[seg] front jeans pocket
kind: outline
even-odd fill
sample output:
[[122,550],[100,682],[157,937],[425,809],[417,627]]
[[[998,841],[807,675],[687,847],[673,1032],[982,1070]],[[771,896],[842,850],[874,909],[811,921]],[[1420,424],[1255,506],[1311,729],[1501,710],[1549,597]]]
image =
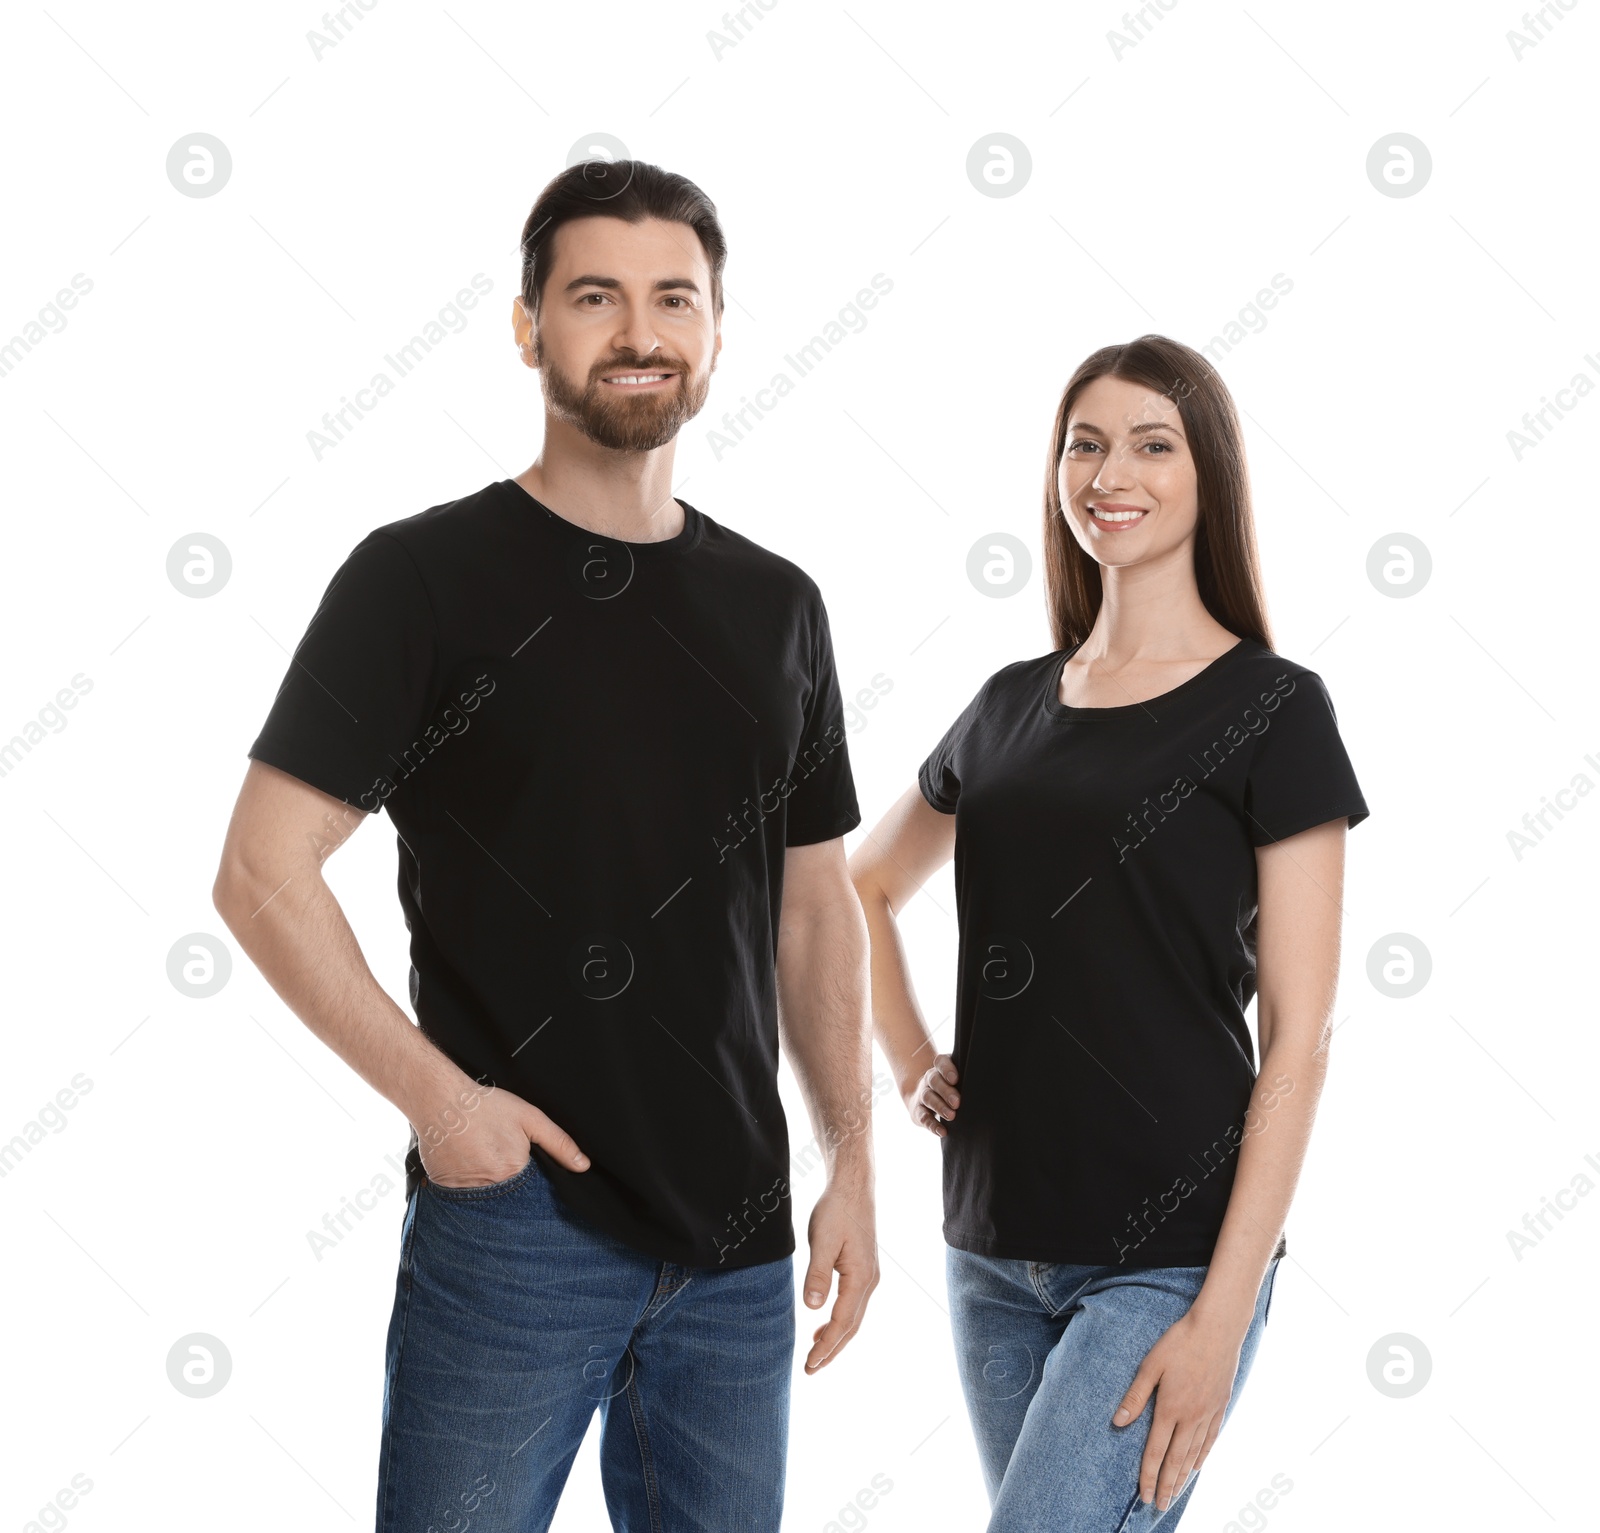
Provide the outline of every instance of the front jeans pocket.
[[426,1190],[433,1196],[450,1203],[467,1203],[491,1199],[515,1190],[537,1171],[537,1165],[530,1153],[530,1160],[509,1178],[483,1185],[467,1187],[450,1187],[435,1183],[430,1179],[425,1179]]

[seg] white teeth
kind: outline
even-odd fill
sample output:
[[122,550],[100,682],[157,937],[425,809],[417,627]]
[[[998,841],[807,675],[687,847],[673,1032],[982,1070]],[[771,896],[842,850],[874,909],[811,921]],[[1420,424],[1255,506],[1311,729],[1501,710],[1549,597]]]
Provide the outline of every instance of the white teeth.
[[664,381],[670,374],[654,374],[652,375],[628,375],[609,378],[605,380],[614,384],[635,384]]
[[1092,508],[1091,513],[1095,518],[1105,521],[1116,522],[1131,521],[1146,514],[1142,511],[1124,512],[1107,512],[1097,508]]

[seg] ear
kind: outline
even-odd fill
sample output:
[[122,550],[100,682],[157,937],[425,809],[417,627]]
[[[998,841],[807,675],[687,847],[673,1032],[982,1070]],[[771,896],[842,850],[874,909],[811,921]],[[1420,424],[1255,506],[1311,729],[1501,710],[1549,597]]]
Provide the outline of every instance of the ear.
[[523,363],[530,368],[536,368],[533,345],[535,326],[533,317],[523,298],[520,294],[513,298],[513,334]]

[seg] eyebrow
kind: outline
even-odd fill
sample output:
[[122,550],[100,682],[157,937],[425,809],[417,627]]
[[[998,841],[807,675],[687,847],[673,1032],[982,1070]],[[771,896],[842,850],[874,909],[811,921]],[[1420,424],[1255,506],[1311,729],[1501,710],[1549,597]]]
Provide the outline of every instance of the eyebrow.
[[[623,284],[617,278],[590,274],[573,278],[566,286],[565,291],[569,293],[583,287],[597,287],[609,290],[619,290]],[[665,277],[657,280],[653,285],[653,291],[686,290],[699,296],[701,291],[694,282],[686,277]]]
[[[1139,422],[1130,427],[1130,433],[1137,433],[1155,430],[1167,430],[1179,434],[1176,428],[1164,422]],[[1069,425],[1069,430],[1075,432],[1085,432],[1103,436],[1107,434],[1100,427],[1084,422]]]

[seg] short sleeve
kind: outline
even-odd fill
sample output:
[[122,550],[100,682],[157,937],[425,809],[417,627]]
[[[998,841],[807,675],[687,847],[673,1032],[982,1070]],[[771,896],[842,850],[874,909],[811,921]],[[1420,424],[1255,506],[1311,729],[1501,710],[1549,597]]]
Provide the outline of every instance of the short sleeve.
[[404,547],[388,533],[373,532],[352,550],[332,578],[296,650],[265,721],[248,754],[366,812],[377,812],[387,797],[394,765],[419,735],[435,685],[437,631],[432,606],[418,570]]
[[918,769],[917,780],[926,801],[937,811],[947,814],[955,814],[960,790],[960,748],[971,727],[981,713],[984,700],[992,681],[992,676],[983,685],[948,729]]
[[861,824],[843,721],[844,713],[826,610],[818,594],[812,628],[811,683],[800,742],[790,779],[792,786],[786,801],[785,846],[805,845],[835,839]]
[[1269,723],[1257,738],[1247,774],[1243,806],[1252,845],[1263,846],[1342,816],[1350,829],[1368,817],[1369,812],[1339,732],[1334,706],[1323,680],[1314,672],[1300,671],[1286,692],[1280,685],[1278,705],[1266,714]]

